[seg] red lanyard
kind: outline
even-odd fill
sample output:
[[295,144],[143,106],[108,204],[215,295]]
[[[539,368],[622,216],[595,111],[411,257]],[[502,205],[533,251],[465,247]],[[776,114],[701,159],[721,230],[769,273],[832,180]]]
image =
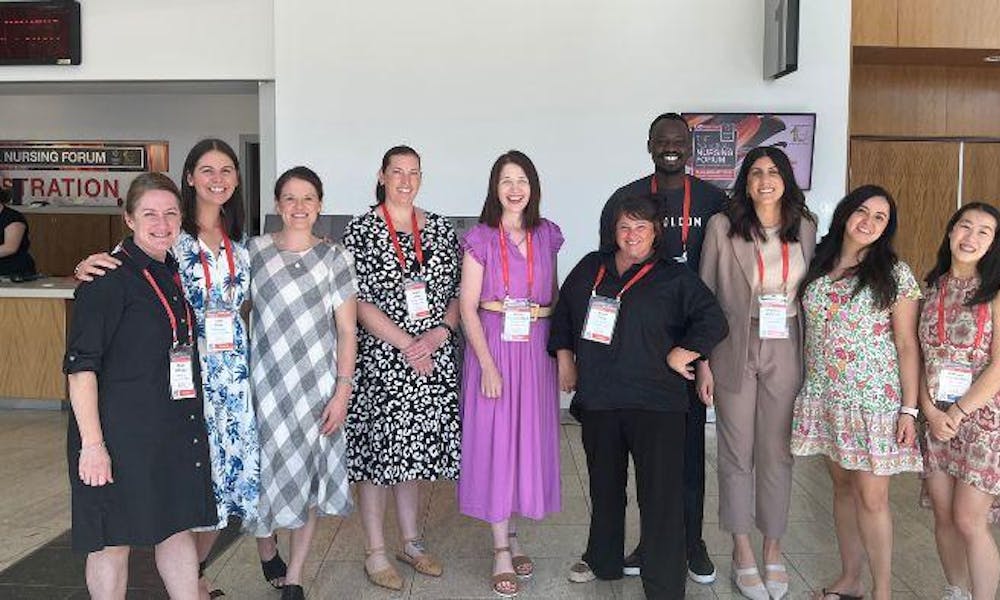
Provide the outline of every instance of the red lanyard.
[[[789,247],[787,242],[782,242],[781,246],[782,262],[782,289],[786,289],[789,271]],[[755,251],[757,262],[759,278],[760,287],[763,292],[763,288],[765,273],[765,266],[761,250],[757,242],[755,240]]]
[[[651,262],[645,265],[641,268],[638,271],[623,287],[618,293],[615,298],[620,301],[623,294],[650,271],[653,267],[655,263]],[[601,263],[592,290],[592,296],[596,294],[596,290],[606,273],[606,267]]]
[[[406,262],[405,255],[399,241],[395,227],[384,203],[381,206],[381,210],[387,225],[392,242],[399,262],[404,273],[406,269]],[[423,268],[423,256],[421,239],[417,221],[416,210],[412,208],[411,217],[412,234],[414,238],[414,248],[418,265]]]
[[[947,277],[943,277],[940,284],[937,311],[938,320],[937,323],[937,332],[940,345],[948,345],[948,338],[945,326],[945,311],[944,300],[947,293]],[[977,332],[973,344],[970,348],[974,349],[978,348],[984,334],[986,322],[988,318],[988,305],[984,302],[978,306],[976,321]]]
[[[177,333],[178,330],[176,317],[167,300],[163,292],[147,268],[143,268],[142,273],[145,278],[154,291],[164,308],[171,326],[173,347],[175,347],[179,344]],[[179,274],[175,272],[173,278],[180,298],[184,305],[187,321],[188,339],[187,343],[192,344],[194,339],[193,328],[193,322],[189,305],[183,301],[183,289]],[[128,256],[130,256],[127,250],[123,248],[122,251]]]
[[[686,254],[687,243],[690,226],[690,216],[691,198],[690,177],[684,176],[684,195],[682,209],[681,235],[682,249]],[[658,184],[655,172],[652,176],[650,190],[653,195],[658,194]]]
[[[505,296],[509,298],[509,291],[510,287],[509,282],[510,278],[509,271],[509,261],[504,229],[502,223],[498,223],[499,231],[500,253]],[[528,299],[530,299],[533,285],[533,260],[532,237],[531,230],[526,230],[527,276],[527,293]]]
[[[235,278],[235,265],[234,256],[230,240],[227,235],[223,231],[222,239],[228,265],[229,273],[230,277],[229,281],[234,284]],[[210,271],[206,255],[203,250],[199,250],[199,256],[203,271],[205,281],[206,293],[206,302],[211,295],[212,283]],[[232,286],[229,289],[229,297],[232,298]],[[223,286],[225,290],[225,280]]]

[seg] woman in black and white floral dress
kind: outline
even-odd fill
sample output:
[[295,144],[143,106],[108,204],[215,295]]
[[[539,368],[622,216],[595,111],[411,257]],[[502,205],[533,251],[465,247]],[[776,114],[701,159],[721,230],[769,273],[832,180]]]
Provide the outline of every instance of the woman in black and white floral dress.
[[372,210],[353,219],[345,231],[344,245],[355,257],[358,282],[359,355],[356,387],[348,417],[348,466],[350,481],[358,483],[360,505],[367,544],[365,572],[373,584],[399,590],[404,582],[386,556],[383,528],[383,519],[390,488],[395,499],[403,545],[396,557],[425,575],[438,576],[443,572],[440,563],[424,549],[417,523],[419,480],[457,479],[460,459],[460,430],[454,330],[458,322],[459,245],[455,231],[444,217],[417,208],[412,204],[421,184],[420,157],[412,148],[397,145],[384,155],[376,189],[378,202]]

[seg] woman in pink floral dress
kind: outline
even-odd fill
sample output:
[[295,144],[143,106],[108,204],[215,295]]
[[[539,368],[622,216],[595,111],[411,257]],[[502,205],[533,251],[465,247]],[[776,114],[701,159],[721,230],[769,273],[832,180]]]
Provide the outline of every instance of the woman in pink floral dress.
[[1000,555],[988,525],[1000,517],[1000,341],[992,334],[1000,325],[1000,245],[996,236],[1000,213],[995,207],[981,203],[966,204],[952,216],[938,253],[938,262],[925,279],[930,290],[920,316],[919,335],[924,357],[926,385],[920,387],[920,400],[927,427],[922,438],[926,473],[926,489],[934,510],[937,547],[947,582],[944,599],[994,599],[1000,578]]
[[791,450],[795,456],[825,455],[834,488],[834,515],[842,564],[841,575],[817,597],[826,600],[861,598],[863,594],[861,575],[867,553],[873,583],[872,596],[876,600],[889,600],[891,587],[892,522],[888,501],[889,476],[906,471],[922,471],[922,460],[915,439],[915,420],[919,381],[919,349],[916,333],[920,289],[909,267],[898,259],[891,247],[897,223],[896,206],[888,192],[876,186],[863,186],[849,193],[836,207],[828,234],[822,239],[799,290],[806,319],[805,357],[807,377],[794,406]]

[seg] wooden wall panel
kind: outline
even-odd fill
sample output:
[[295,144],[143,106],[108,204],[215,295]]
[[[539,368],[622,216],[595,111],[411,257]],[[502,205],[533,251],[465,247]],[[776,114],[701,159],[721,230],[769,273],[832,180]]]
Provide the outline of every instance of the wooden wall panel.
[[132,232],[125,223],[123,217],[118,215],[112,215],[109,224],[110,234],[107,249],[108,251],[118,245],[118,243],[128,236],[132,234]]
[[897,26],[897,0],[852,0],[852,45],[861,46],[896,46],[898,41]]
[[947,135],[958,137],[1000,137],[1000,67],[978,67],[976,68],[954,68],[949,70],[947,91],[946,124]]
[[1000,3],[995,0],[898,0],[898,46],[906,47],[1000,48]]
[[926,137],[946,135],[946,117],[948,86],[948,68],[902,65],[854,65],[851,78],[850,134],[855,135],[869,135]]
[[899,212],[899,224],[895,245],[899,254],[911,267],[919,279],[931,267],[948,219],[957,207],[959,142],[916,142],[852,140],[850,155],[850,188],[870,183],[885,187],[896,199]]
[[110,235],[109,215],[53,214],[30,214],[25,214],[28,225],[31,244],[30,251],[35,260],[39,271],[48,275],[61,276],[71,275],[74,268],[81,258],[95,252],[107,251]]
[[983,201],[1000,207],[1000,143],[966,143],[964,147],[963,178],[963,186],[962,195],[963,202]]
[[62,299],[16,298],[0,298],[0,359],[0,396],[12,398],[67,399],[65,377],[62,373],[62,363],[66,345],[67,301]]

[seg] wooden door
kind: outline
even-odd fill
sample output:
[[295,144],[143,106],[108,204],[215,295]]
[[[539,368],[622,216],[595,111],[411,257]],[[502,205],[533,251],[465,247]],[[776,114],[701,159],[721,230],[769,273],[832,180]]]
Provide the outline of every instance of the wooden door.
[[959,142],[923,142],[860,140],[851,140],[850,165],[850,185],[851,189],[864,184],[881,185],[893,195],[898,205],[899,225],[894,245],[900,257],[910,265],[918,279],[922,279],[933,264],[947,221],[958,205]]
[[964,145],[962,202],[981,201],[1000,207],[1000,143],[994,142],[990,143],[966,142]]

